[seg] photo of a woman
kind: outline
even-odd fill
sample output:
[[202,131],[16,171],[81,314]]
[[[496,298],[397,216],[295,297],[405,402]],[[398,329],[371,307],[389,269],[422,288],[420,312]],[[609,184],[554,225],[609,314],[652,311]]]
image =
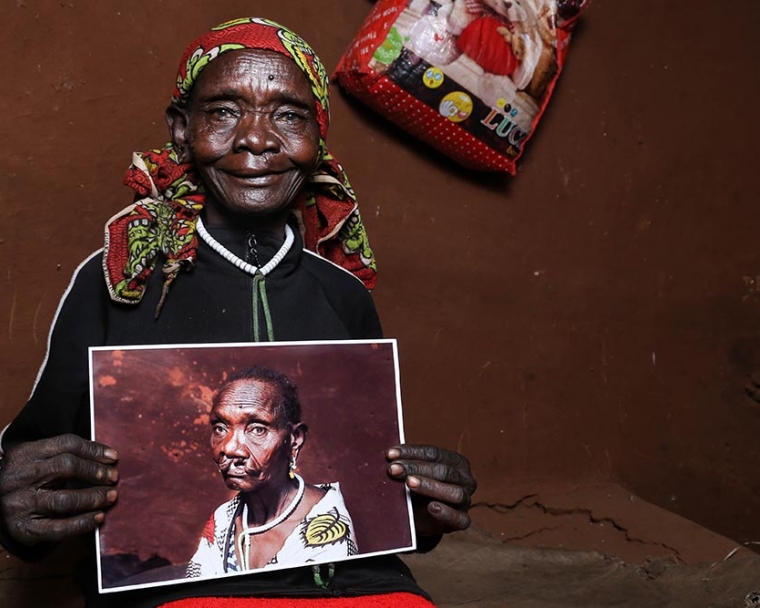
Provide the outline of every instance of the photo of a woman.
[[341,572],[349,561],[369,570],[392,553],[415,548],[412,506],[404,486],[394,483],[386,471],[385,446],[404,441],[395,340],[207,345],[100,347],[91,350],[94,438],[125,444],[120,454],[120,497],[98,534],[101,592],[222,579],[254,573],[256,579],[280,571],[304,570],[313,584],[329,584],[333,572]]
[[302,420],[298,389],[290,379],[277,371],[262,367],[254,367],[237,374],[225,383],[216,395],[210,416],[212,456],[227,487],[238,492],[233,498],[216,509],[206,525],[198,549],[188,565],[188,578],[251,570],[274,565],[299,564],[345,558],[357,553],[355,534],[350,516],[337,483],[309,485],[296,471],[298,458],[308,435],[308,427]]

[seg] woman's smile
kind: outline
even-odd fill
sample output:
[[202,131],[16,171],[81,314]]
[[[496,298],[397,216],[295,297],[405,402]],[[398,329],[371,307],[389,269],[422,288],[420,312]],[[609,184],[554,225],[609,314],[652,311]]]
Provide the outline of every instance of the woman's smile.
[[278,180],[285,179],[288,170],[283,171],[261,170],[245,170],[243,171],[231,171],[226,173],[230,178],[240,182],[242,187],[248,186],[251,187],[265,187],[274,185]]

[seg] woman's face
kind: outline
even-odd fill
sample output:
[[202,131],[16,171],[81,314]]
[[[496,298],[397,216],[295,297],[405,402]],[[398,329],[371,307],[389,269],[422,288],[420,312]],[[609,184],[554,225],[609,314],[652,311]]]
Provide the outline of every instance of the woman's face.
[[308,80],[292,60],[281,54],[262,50],[241,50],[224,53],[205,67],[193,88],[185,110],[169,109],[168,118],[174,142],[185,155],[185,160],[194,163],[206,188],[209,211],[221,216],[261,221],[284,221],[297,194],[316,165],[319,151],[319,129],[316,119],[315,102]]
[[305,435],[303,424],[291,425],[275,414],[275,404],[280,397],[278,389],[268,382],[256,380],[240,380],[227,387],[217,401],[210,413],[212,453],[228,488],[242,492],[254,492],[267,487],[275,488],[287,482],[290,461],[302,445]]

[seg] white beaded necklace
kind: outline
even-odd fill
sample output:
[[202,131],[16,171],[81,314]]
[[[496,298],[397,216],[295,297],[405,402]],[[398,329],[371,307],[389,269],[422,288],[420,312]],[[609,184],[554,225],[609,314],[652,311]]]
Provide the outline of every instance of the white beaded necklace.
[[[244,527],[238,536],[238,542],[240,553],[243,557],[245,562],[243,567],[247,570],[250,569],[250,556],[251,536],[257,534],[263,533],[275,527],[287,519],[295,510],[303,497],[305,490],[305,484],[303,478],[297,474],[293,474],[298,482],[298,488],[295,496],[288,506],[275,518],[269,522],[260,526],[252,527],[247,527],[248,517],[248,506],[244,501],[242,513],[242,520]],[[245,539],[245,547],[242,546]]]
[[196,227],[198,234],[205,243],[230,263],[247,273],[254,276],[260,272],[264,277],[270,272],[281,262],[292,246],[295,240],[293,231],[289,225],[285,224],[285,240],[281,247],[274,256],[267,264],[260,268],[248,263],[241,259],[226,248],[209,234],[200,217],[198,217]]

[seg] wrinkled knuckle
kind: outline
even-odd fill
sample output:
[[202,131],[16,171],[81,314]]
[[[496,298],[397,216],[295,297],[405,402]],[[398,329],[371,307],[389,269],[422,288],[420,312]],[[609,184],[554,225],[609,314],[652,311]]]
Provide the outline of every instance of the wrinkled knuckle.
[[[89,531],[88,521],[85,517],[80,517],[73,520],[70,525],[70,529],[72,534],[77,535],[83,534]],[[60,535],[64,533],[63,530],[59,530]]]
[[459,486],[455,486],[452,491],[453,496],[452,499],[452,504],[461,505],[468,505],[469,499],[464,489]]
[[398,452],[398,456],[395,460],[407,458],[411,447],[407,444],[400,444],[394,447]]
[[453,506],[458,506],[461,501],[460,499],[461,493],[457,487],[449,485],[445,485],[442,489],[439,494],[440,500],[448,505]]
[[109,468],[105,466],[95,463],[88,463],[88,471],[91,477],[98,483],[103,483],[107,481],[109,476]]
[[61,435],[54,438],[56,446],[59,450],[66,451],[75,451],[81,446],[82,438],[74,434],[69,433]]
[[456,468],[463,473],[470,471],[470,463],[466,456],[458,452],[450,452],[450,457],[449,459],[452,466]]
[[443,512],[444,516],[443,520],[446,525],[453,528],[457,528],[460,520],[460,512],[457,510],[449,506],[447,506]]
[[451,528],[457,530],[463,529],[469,525],[469,516],[463,511],[451,508],[448,510],[445,523]]
[[30,519],[18,517],[8,523],[8,529],[12,537],[17,541],[30,545],[37,542],[39,536]]
[[437,482],[423,476],[419,476],[420,484],[418,492],[424,495],[428,496],[435,493]]
[[19,515],[29,510],[28,496],[17,492],[13,492],[0,498],[0,515],[7,521],[13,520],[19,517]]
[[404,470],[407,476],[414,475],[419,475],[421,471],[420,467],[413,462],[404,462],[403,465]]
[[17,465],[17,461],[23,462],[30,459],[26,452],[29,444],[21,444],[8,449],[3,455],[0,469],[5,470],[9,470],[15,468]]
[[56,513],[67,513],[75,509],[75,501],[73,501],[70,493],[65,491],[52,491],[47,493],[46,502],[46,507],[50,510]]
[[75,455],[68,453],[61,453],[52,459],[55,472],[64,475],[71,476],[76,472],[78,464],[78,459]]
[[35,461],[30,464],[29,471],[29,485],[30,489],[36,488],[44,480],[49,476],[48,472],[51,466],[56,466],[50,461]]
[[29,461],[23,460],[19,462],[9,461],[7,456],[3,458],[2,467],[0,470],[0,495],[15,491],[23,486],[25,477],[29,475],[30,469],[33,473],[35,464],[31,462],[31,468]]
[[93,516],[83,516],[75,519],[75,525],[72,531],[75,535],[81,535],[89,532],[95,529],[97,526]]
[[55,520],[47,520],[44,525],[42,531],[41,536],[43,536],[45,541],[50,542],[57,542],[66,539],[65,528],[68,524]]
[[442,480],[448,479],[449,475],[449,467],[446,465],[441,463],[436,463],[432,468],[432,472],[433,476],[437,479]]
[[434,446],[427,445],[422,447],[422,454],[423,458],[430,461],[434,461],[439,460],[440,456],[440,450]]

